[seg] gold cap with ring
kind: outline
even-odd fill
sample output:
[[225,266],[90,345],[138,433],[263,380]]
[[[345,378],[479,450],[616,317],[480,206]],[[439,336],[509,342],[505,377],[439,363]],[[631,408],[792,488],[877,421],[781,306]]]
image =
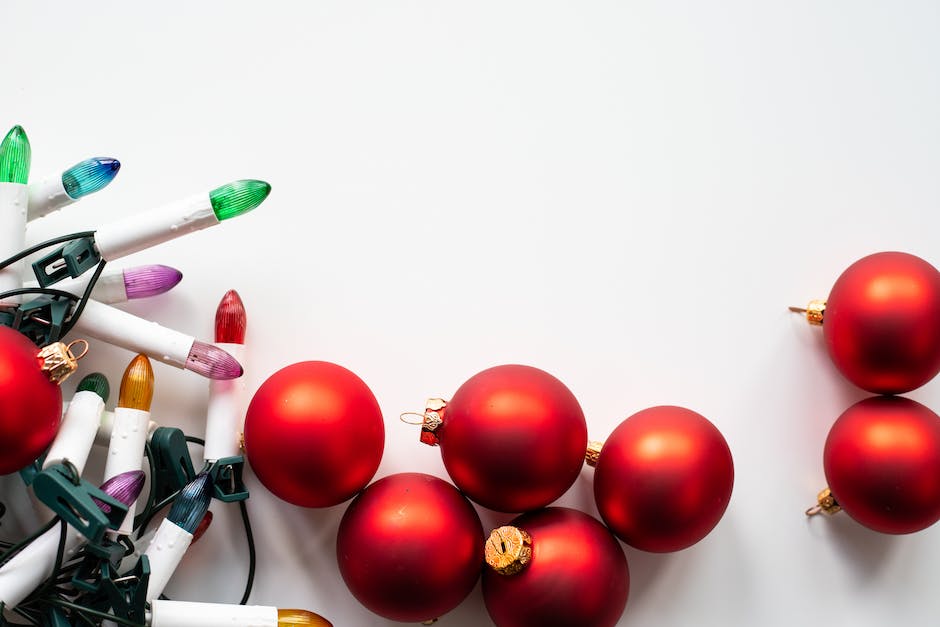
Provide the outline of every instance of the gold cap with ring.
[[805,314],[807,322],[812,325],[819,326],[823,325],[826,306],[826,301],[817,299],[810,301],[806,308],[794,307],[792,306],[788,308],[792,312]]
[[600,441],[588,441],[585,457],[586,464],[592,467],[596,467],[604,443]]
[[510,576],[520,572],[531,562],[532,552],[532,543],[531,536],[523,530],[513,526],[503,526],[492,531],[485,545],[485,560],[490,567],[501,575]]
[[806,510],[805,515],[812,516],[822,513],[829,515],[833,515],[841,511],[841,507],[831,493],[831,491],[828,487],[818,493],[817,498],[817,505]]
[[[40,368],[53,383],[60,384],[70,376],[77,368],[77,362],[87,354],[89,347],[88,341],[82,339],[72,341],[67,345],[61,342],[56,342],[41,348],[37,355],[41,362]],[[72,347],[77,344],[83,345],[83,350],[76,356],[72,351]]]

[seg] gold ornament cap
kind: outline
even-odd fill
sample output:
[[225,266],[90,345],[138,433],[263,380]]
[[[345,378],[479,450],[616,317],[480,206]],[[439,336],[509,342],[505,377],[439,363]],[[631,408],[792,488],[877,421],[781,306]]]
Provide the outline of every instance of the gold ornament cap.
[[819,326],[823,325],[825,312],[827,303],[823,300],[811,300],[806,308],[794,307],[789,307],[790,311],[804,314],[808,323],[815,326]]
[[[61,342],[56,342],[41,348],[37,355],[41,362],[40,369],[53,383],[60,384],[70,376],[78,367],[77,362],[87,354],[89,346],[87,341],[83,339],[73,341],[67,345]],[[83,350],[76,356],[72,351],[72,347],[78,344],[83,345]]]
[[841,511],[841,507],[831,493],[831,491],[828,487],[818,493],[817,498],[817,505],[806,510],[805,515],[812,516],[822,513],[828,515],[832,515]]
[[585,460],[586,464],[592,467],[596,467],[601,453],[602,448],[604,443],[600,441],[589,441],[587,447],[585,455]]
[[498,573],[505,576],[515,575],[523,570],[529,563],[532,557],[532,543],[531,536],[523,530],[513,526],[503,526],[492,531],[485,545],[485,560],[490,567]]

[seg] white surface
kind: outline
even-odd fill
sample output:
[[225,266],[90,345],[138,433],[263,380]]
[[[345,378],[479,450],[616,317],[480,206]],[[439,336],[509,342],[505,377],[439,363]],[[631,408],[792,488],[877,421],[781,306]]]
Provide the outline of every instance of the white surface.
[[[735,457],[736,483],[730,507],[713,534],[679,554],[651,555],[628,549],[633,589],[621,625],[790,626],[796,624],[935,625],[940,612],[940,528],[900,538],[870,533],[845,516],[808,520],[802,515],[824,483],[821,448],[831,422],[864,395],[840,378],[826,357],[819,332],[785,309],[826,295],[837,275],[854,260],[878,250],[908,250],[940,266],[940,71],[940,9],[935,2],[549,2],[413,2],[163,3],[158,10],[112,2],[46,8],[19,1],[4,6],[5,46],[24,53],[5,65],[0,97],[5,127],[21,122],[33,142],[33,171],[41,176],[92,155],[116,156],[124,166],[111,187],[37,223],[35,238],[90,227],[239,178],[271,181],[273,193],[256,212],[128,258],[127,264],[165,263],[182,268],[186,278],[173,292],[126,308],[209,342],[217,303],[228,288],[237,288],[249,311],[249,393],[281,366],[307,358],[337,361],[370,384],[386,416],[387,444],[379,476],[407,470],[446,476],[438,450],[419,445],[417,430],[398,423],[399,412],[421,409],[427,396],[450,396],[466,378],[491,365],[516,361],[543,368],[562,379],[584,404],[592,438],[602,438],[634,411],[661,403],[686,405],[710,418],[724,433]],[[312,609],[342,627],[391,625],[358,606],[338,576],[334,537],[345,506],[309,511],[279,501],[248,477],[261,562],[251,603]],[[173,599],[236,603],[244,583],[244,543],[235,510],[228,509],[187,555],[167,592]],[[202,434],[208,383],[195,374],[157,365],[153,420]],[[103,369],[115,388],[132,353],[95,342],[81,372]],[[463,605],[438,624],[466,627],[489,624],[478,587]],[[590,469],[560,502],[593,512]],[[935,381],[910,395],[940,411],[940,382]],[[484,512],[487,529],[509,518]]]

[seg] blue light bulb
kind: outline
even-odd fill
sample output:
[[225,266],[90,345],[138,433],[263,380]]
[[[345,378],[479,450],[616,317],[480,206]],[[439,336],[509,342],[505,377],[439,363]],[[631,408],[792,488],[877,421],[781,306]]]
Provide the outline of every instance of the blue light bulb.
[[213,483],[211,477],[205,473],[200,473],[194,480],[182,488],[179,495],[172,505],[167,517],[168,521],[175,524],[190,534],[194,533],[209,507],[213,494]]
[[62,184],[69,197],[75,200],[100,190],[109,184],[116,176],[120,168],[120,162],[116,159],[105,157],[97,157],[84,160],[68,169],[62,174]]

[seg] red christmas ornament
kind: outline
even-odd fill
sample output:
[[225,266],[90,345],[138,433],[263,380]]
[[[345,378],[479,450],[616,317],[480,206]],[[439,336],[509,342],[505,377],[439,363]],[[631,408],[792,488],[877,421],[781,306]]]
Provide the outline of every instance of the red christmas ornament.
[[[940,518],[940,418],[927,407],[906,398],[879,396],[863,400],[848,408],[834,423],[827,438],[824,450],[824,470],[830,489],[820,494],[820,507],[806,512],[812,514],[821,509],[831,513],[839,507],[864,526],[884,533],[899,534],[915,532],[930,526]],[[827,495],[835,502],[826,501]]]
[[873,393],[896,394],[916,389],[931,380],[940,370],[940,273],[932,265],[916,256],[899,252],[882,252],[865,257],[851,265],[837,280],[826,302],[812,301],[807,316],[811,323],[822,324],[829,355],[840,372],[855,385]]
[[431,398],[424,416],[421,441],[440,445],[444,464],[452,480],[470,499],[490,509],[506,512],[522,512],[542,507],[561,496],[577,478],[582,467],[587,439],[587,429],[583,412],[576,398],[561,381],[539,369],[521,365],[502,365],[485,370],[473,376],[460,387],[449,402]]
[[267,489],[285,501],[305,507],[323,507],[335,505],[349,499],[363,488],[376,472],[382,456],[385,436],[381,410],[372,392],[357,375],[338,365],[320,361],[306,361],[290,365],[273,374],[257,390],[247,410],[244,434],[246,455],[256,474]]
[[486,544],[486,557],[489,568],[484,568],[482,587],[486,607],[497,627],[610,627],[616,624],[624,611],[629,591],[629,570],[622,548],[606,528],[593,517],[573,509],[552,507],[519,516],[508,526],[494,530]]
[[477,514],[469,502],[451,484],[432,476],[419,473],[402,473],[380,479],[368,487],[352,502],[340,523],[337,540],[337,557],[341,575],[352,594],[369,610],[388,619],[404,622],[417,622],[434,619],[456,607],[472,590],[479,576],[483,558],[483,529]]
[[59,427],[62,409],[62,395],[58,384],[75,369],[75,358],[64,344],[56,343],[40,349],[20,333],[8,327],[0,326],[0,474],[13,473],[35,461],[52,444]]
[[720,520],[729,502],[733,487],[734,471],[730,449],[719,430],[708,420],[696,412],[677,406],[659,406],[640,411],[622,422],[602,446],[596,460],[594,483],[595,500],[601,517],[614,533],[630,546],[650,552],[670,552],[687,548],[705,537]]

